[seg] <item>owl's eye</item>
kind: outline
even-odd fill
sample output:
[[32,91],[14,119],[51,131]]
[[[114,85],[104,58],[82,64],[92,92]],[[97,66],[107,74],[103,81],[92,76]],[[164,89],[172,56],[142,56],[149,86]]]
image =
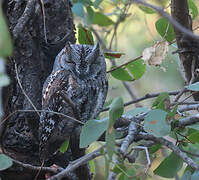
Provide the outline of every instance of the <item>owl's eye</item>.
[[76,64],[72,61],[66,61],[67,64]]

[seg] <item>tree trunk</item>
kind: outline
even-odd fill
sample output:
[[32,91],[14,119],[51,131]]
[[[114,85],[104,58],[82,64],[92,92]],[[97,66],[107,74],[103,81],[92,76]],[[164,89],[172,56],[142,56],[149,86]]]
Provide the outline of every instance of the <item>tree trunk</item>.
[[[187,85],[192,79],[194,83],[195,82],[199,81],[199,76],[198,72],[199,64],[199,41],[185,34],[179,30],[175,28],[174,29],[178,48],[177,52],[179,53],[180,60],[183,66],[186,80]],[[189,14],[189,9],[187,0],[171,0],[171,13],[173,18],[186,28],[192,31],[192,20],[190,15]],[[195,100],[199,100],[199,93],[197,93],[193,95]]]
[[[42,87],[46,78],[51,72],[54,60],[59,51],[62,49],[67,41],[75,43],[75,38],[74,27],[71,10],[71,5],[69,0],[44,0],[47,43],[45,42],[44,23],[44,19],[38,1],[34,0],[19,0],[21,1],[6,0],[3,4],[3,8],[8,20],[8,25],[13,38],[14,50],[13,56],[8,59],[7,66],[7,70],[11,80],[10,86],[3,90],[3,96],[5,117],[9,116],[3,124],[3,127],[1,131],[1,146],[4,153],[17,160],[26,163],[38,166],[42,166],[39,160],[39,152],[38,131],[39,115],[35,112],[14,112],[17,110],[34,110],[33,104],[37,109],[41,109],[41,103]],[[7,180],[12,179],[27,180],[34,179],[38,172],[32,171],[18,166],[15,164],[10,168],[0,173],[0,177]],[[51,164],[56,164],[65,167],[73,158],[69,151],[60,157],[54,160]],[[41,173],[37,179],[44,179],[44,174]],[[26,94],[30,99],[29,101],[26,96]],[[19,86],[21,82],[22,87]]]

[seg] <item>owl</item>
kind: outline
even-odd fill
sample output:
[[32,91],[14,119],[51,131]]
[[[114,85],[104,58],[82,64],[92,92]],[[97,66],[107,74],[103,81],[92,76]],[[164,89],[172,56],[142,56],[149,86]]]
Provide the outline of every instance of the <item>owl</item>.
[[[55,60],[52,72],[46,80],[43,86],[42,97],[42,112],[40,118],[39,134],[40,140],[40,157],[41,161],[46,161],[57,151],[65,140],[69,139],[74,130],[79,125],[76,121],[72,120],[76,119],[84,123],[90,119],[95,119],[99,114],[102,109],[107,94],[108,84],[106,74],[106,63],[103,54],[100,50],[98,42],[95,46],[87,45],[71,44],[69,41],[57,56]],[[67,117],[72,117],[72,119]],[[62,114],[67,116],[60,115]]]

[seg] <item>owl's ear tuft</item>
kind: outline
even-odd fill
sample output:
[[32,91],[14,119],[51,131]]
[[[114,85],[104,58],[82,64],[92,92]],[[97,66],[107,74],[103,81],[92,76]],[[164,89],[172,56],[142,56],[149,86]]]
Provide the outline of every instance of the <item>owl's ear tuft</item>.
[[92,53],[93,51],[95,55],[99,55],[99,49],[100,51],[99,42],[97,42],[94,47],[93,46]]

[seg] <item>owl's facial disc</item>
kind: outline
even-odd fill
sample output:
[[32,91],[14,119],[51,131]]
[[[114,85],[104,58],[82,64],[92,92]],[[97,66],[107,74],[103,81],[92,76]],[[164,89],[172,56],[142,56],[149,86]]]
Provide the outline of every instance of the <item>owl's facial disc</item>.
[[85,62],[80,62],[82,63],[77,63],[76,66],[75,71],[76,69],[77,74],[80,76],[84,76],[89,74],[89,67],[87,63]]

